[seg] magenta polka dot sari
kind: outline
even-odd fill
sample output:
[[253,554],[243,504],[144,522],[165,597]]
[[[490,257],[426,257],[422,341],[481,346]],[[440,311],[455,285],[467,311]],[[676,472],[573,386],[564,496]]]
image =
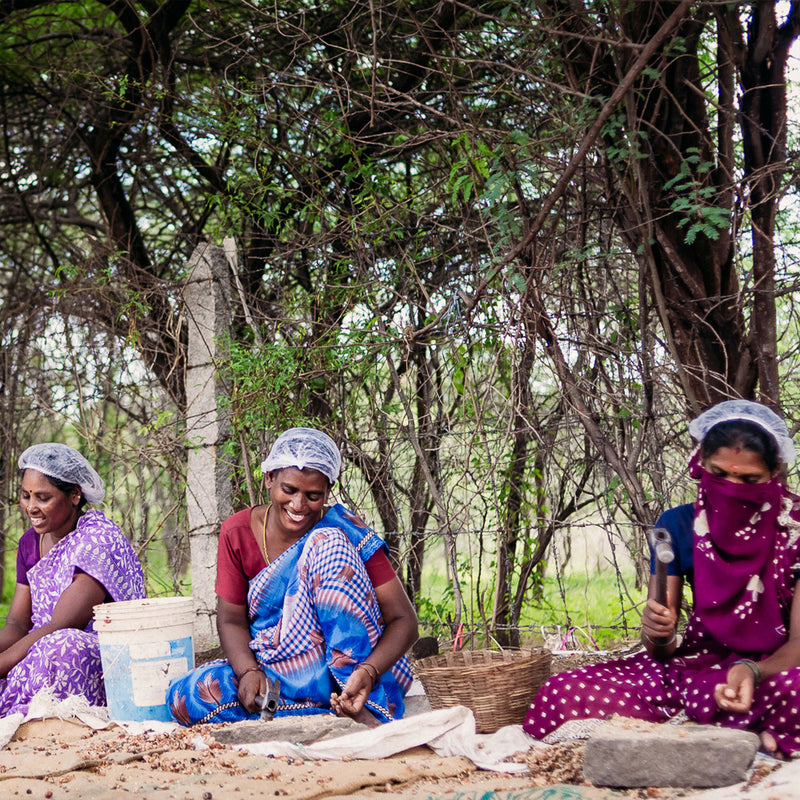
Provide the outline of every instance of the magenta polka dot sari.
[[614,714],[652,721],[689,719],[701,723],[771,733],[783,753],[800,756],[800,667],[793,667],[763,681],[755,690],[752,706],[747,713],[732,713],[718,709],[714,700],[714,687],[724,681],[728,667],[741,657],[760,661],[782,646],[788,639],[789,616],[800,565],[800,498],[790,493],[776,480],[754,486],[728,483],[692,466],[692,476],[700,478],[693,528],[695,606],[680,646],[670,660],[661,663],[644,653],[556,675],[546,682],[534,698],[523,727],[528,733],[540,739],[557,737],[560,726],[573,721],[605,718]]

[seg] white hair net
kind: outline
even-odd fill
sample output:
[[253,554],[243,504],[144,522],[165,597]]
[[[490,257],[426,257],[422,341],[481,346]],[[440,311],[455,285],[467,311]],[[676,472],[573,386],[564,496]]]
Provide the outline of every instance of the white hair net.
[[101,502],[105,493],[105,487],[102,479],[85,458],[76,450],[64,444],[58,443],[42,443],[27,448],[19,458],[18,465],[21,470],[33,469],[51,478],[80,486],[83,496],[87,502],[94,504]]
[[759,426],[773,437],[777,443],[780,459],[785,463],[793,462],[796,457],[796,452],[785,421],[767,406],[748,400],[737,399],[720,402],[701,414],[689,424],[689,432],[694,439],[701,443],[711,428],[722,422],[737,420],[749,421]]
[[325,475],[332,485],[340,475],[342,461],[339,449],[331,437],[321,431],[312,428],[298,427],[285,430],[273,444],[267,457],[261,464],[263,474],[285,468],[294,467],[301,470],[307,468],[314,469]]

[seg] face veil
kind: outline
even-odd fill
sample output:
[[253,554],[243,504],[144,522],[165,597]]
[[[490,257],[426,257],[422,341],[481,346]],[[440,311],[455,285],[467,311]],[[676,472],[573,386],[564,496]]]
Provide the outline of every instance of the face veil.
[[719,642],[738,653],[760,653],[774,650],[786,640],[788,633],[780,599],[790,592],[793,579],[788,546],[788,530],[779,522],[785,506],[791,508],[792,499],[777,478],[758,484],[735,483],[715,476],[703,470],[700,479],[694,521],[695,614]]

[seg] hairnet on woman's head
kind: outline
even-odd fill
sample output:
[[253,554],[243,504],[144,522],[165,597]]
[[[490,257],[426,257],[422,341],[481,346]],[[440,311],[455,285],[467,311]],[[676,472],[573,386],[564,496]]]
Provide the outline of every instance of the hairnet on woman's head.
[[51,478],[80,486],[83,496],[89,504],[99,503],[104,497],[105,487],[102,479],[85,458],[76,449],[60,443],[42,443],[27,448],[19,458],[18,465],[21,470],[33,469]]
[[748,400],[736,399],[721,402],[706,410],[690,423],[689,432],[694,439],[701,443],[711,428],[720,423],[734,420],[751,422],[759,426],[774,438],[777,444],[780,459],[785,463],[793,462],[796,457],[795,448],[784,420],[767,406]]
[[326,476],[332,485],[340,475],[342,461],[339,449],[333,439],[323,432],[312,428],[296,427],[284,431],[275,441],[268,455],[261,465],[262,473],[266,473],[290,467],[301,469],[309,468],[317,470]]

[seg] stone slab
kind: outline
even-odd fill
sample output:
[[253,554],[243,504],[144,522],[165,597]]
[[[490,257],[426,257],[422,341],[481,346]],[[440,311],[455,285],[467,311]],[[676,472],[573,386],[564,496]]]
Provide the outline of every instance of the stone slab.
[[[297,744],[307,745],[314,742],[334,738],[363,730],[365,726],[348,718],[338,717],[331,714],[315,714],[284,717],[277,717],[270,721],[247,721],[232,723],[225,727],[210,731],[214,739],[223,744],[235,745],[274,741],[287,741]],[[406,696],[406,717],[430,711],[430,704],[427,697],[423,695]]]
[[247,721],[232,723],[230,726],[213,731],[212,735],[219,743],[231,745],[276,741],[285,741],[305,745],[363,730],[365,726],[348,718],[341,718],[330,714],[318,715],[277,717],[270,721]]
[[681,725],[659,724],[626,719],[606,721],[596,729],[587,742],[584,758],[584,777],[596,786],[621,787],[661,787],[706,788],[732,785],[744,779],[760,744],[758,736],[751,732],[710,726],[689,724]]

